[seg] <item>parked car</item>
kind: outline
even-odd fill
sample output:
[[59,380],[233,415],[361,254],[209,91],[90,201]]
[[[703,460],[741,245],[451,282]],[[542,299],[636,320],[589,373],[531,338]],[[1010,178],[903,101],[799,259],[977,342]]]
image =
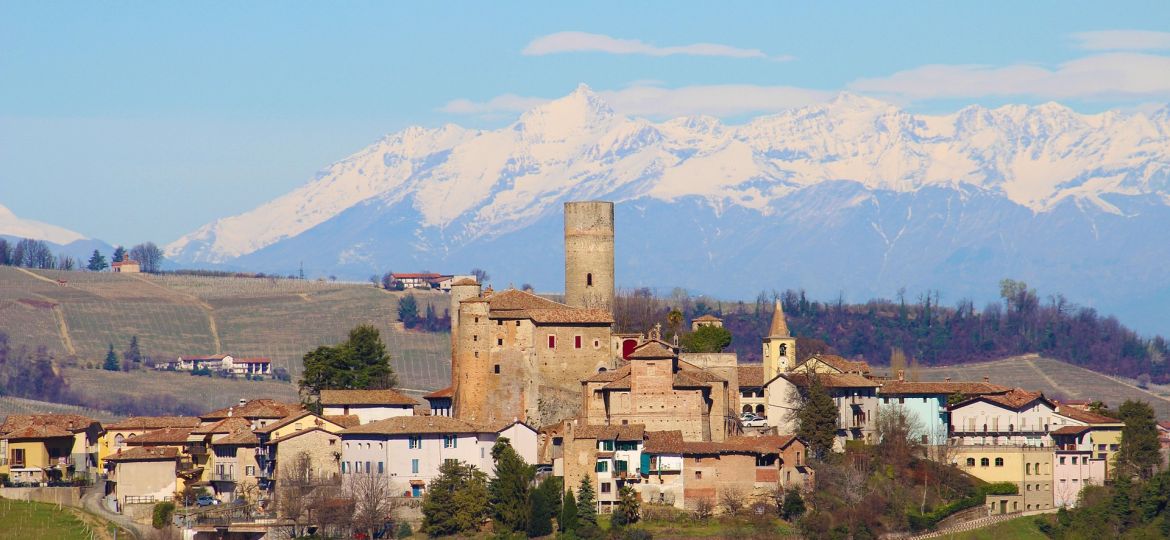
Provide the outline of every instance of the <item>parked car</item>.
[[208,506],[216,505],[220,504],[220,501],[209,495],[200,495],[196,500],[196,505],[201,507]]
[[741,424],[745,427],[766,427],[767,423],[766,419],[752,413],[744,413],[741,417]]

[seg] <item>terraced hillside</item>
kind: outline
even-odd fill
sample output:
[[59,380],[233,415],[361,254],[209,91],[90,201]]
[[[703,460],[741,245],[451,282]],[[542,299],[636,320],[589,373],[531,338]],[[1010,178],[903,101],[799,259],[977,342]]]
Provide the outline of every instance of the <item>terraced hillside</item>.
[[[283,279],[226,278],[29,270],[0,266],[0,331],[7,332],[15,345],[44,346],[65,363],[81,366],[100,364],[111,342],[119,352],[126,347],[132,335],[138,337],[143,354],[156,358],[224,353],[247,357],[264,356],[298,376],[303,354],[314,347],[342,342],[350,328],[363,323],[378,327],[393,357],[393,365],[404,387],[429,391],[449,384],[449,335],[396,330],[394,326],[400,293],[391,293],[366,285]],[[441,315],[447,307],[447,296],[441,293],[414,293],[422,310],[429,301]],[[67,375],[73,381],[85,370],[68,370]]]
[[974,363],[965,365],[921,368],[918,374],[922,380],[942,380],[947,377],[957,380],[981,380],[986,376],[994,383],[1042,391],[1050,397],[1070,399],[1095,399],[1100,400],[1115,408],[1128,399],[1148,401],[1161,419],[1170,419],[1170,396],[1154,391],[1143,390],[1125,381],[1056,360],[1032,355],[1026,355],[990,362]]
[[121,417],[110,412],[63,404],[14,397],[6,396],[0,398],[0,420],[10,415],[17,414],[75,414],[84,416],[104,422],[111,422]]

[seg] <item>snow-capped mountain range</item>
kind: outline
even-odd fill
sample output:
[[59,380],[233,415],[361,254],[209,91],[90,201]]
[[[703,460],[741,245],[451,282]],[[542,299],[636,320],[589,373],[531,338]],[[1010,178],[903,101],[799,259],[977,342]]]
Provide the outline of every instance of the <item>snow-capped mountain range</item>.
[[552,290],[561,287],[560,206],[566,200],[603,199],[618,201],[618,284],[680,286],[725,296],[752,294],[762,289],[797,287],[858,300],[898,290],[938,288],[951,297],[995,298],[997,280],[1009,276],[1102,308],[1158,312],[1150,298],[1170,298],[1170,106],[1149,113],[1110,111],[1088,116],[1054,103],[1035,106],[969,107],[945,116],[918,115],[874,99],[843,93],[831,101],[729,126],[711,117],[688,117],[659,122],[618,115],[586,86],[530,110],[502,129],[477,130],[448,125],[433,129],[414,127],[386,137],[325,169],[306,185],[251,211],[211,222],[166,247],[175,262],[230,265],[286,273],[299,266],[359,278],[388,269],[458,271],[481,265],[500,278]]

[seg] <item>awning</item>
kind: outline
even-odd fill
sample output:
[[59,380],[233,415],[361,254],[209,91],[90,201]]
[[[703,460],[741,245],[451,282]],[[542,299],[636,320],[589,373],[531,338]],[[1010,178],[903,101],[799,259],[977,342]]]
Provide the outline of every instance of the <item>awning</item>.
[[426,481],[418,480],[411,480],[409,484],[413,487],[417,486],[420,487],[424,487],[426,483],[424,482]]

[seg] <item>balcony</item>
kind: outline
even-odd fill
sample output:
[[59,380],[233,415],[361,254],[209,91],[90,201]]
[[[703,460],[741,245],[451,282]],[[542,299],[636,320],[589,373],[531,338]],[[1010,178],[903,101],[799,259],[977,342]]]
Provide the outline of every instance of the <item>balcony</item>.
[[193,456],[206,456],[208,452],[207,446],[203,444],[193,444],[188,446],[187,452]]
[[236,475],[232,472],[216,472],[211,475],[211,481],[236,482]]

